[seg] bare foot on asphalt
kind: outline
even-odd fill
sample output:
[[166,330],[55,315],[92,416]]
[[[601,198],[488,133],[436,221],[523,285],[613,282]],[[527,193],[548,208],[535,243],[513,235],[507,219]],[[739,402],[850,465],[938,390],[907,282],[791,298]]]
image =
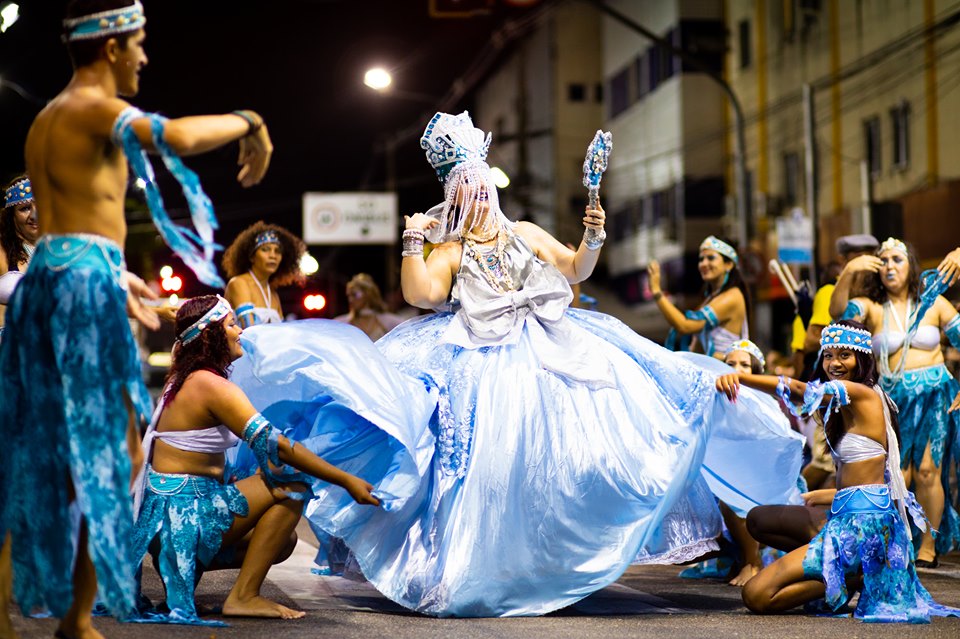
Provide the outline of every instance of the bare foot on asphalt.
[[759,572],[757,568],[750,564],[746,564],[740,571],[729,583],[729,585],[741,587],[743,586]]
[[294,610],[280,604],[258,596],[242,601],[231,594],[223,605],[222,616],[259,617],[268,618],[297,619],[305,617],[305,612]]

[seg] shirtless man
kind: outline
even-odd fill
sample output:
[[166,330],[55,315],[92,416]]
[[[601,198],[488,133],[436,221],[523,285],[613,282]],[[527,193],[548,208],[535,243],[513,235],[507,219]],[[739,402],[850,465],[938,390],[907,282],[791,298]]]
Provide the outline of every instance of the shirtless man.
[[[133,96],[138,92],[139,72],[148,61],[144,49],[144,11],[138,0],[72,0],[67,10],[63,34],[75,69],[70,83],[37,117],[27,136],[26,161],[35,192],[42,237],[28,270],[10,302],[7,315],[7,336],[0,350],[0,438],[5,448],[23,452],[3,460],[6,496],[2,522],[13,535],[16,595],[22,610],[45,608],[62,620],[56,636],[90,639],[102,636],[91,626],[91,611],[99,584],[101,601],[120,620],[135,615],[135,574],[140,559],[132,556],[133,515],[128,493],[132,468],[138,468],[141,456],[136,417],[149,414],[150,402],[141,378],[139,357],[127,322],[127,312],[151,329],[159,326],[156,314],[140,303],[140,296],[154,297],[141,280],[125,271],[122,248],[126,235],[124,200],[128,176],[127,159],[111,138],[117,116],[131,105],[118,96]],[[177,155],[195,155],[240,140],[240,184],[251,187],[263,178],[273,149],[262,119],[251,111],[231,114],[180,118],[163,122],[162,138]],[[140,116],[130,124],[144,150],[155,150],[151,119]],[[69,509],[74,501],[81,515],[76,553]]]

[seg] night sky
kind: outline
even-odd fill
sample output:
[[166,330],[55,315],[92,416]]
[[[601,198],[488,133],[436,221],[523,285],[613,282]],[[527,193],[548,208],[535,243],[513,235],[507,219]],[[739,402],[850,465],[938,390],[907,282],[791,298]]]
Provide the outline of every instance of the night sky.
[[[383,136],[418,123],[422,129],[456,79],[488,48],[493,35],[509,19],[521,18],[532,10],[509,7],[498,0],[489,15],[460,19],[438,19],[428,16],[429,0],[272,0],[265,2],[214,0],[142,0],[148,17],[146,47],[149,63],[141,75],[140,94],[130,101],[138,107],[173,117],[252,108],[264,116],[276,147],[269,173],[259,186],[244,190],[235,181],[236,144],[187,161],[198,173],[222,223],[217,240],[226,245],[238,230],[261,218],[300,232],[301,194],[305,191],[358,191],[366,180],[368,190],[381,190],[385,179],[383,155],[373,150]],[[0,37],[0,77],[13,81],[44,101],[56,95],[72,75],[69,60],[59,37],[65,0],[19,0],[21,20]],[[22,149],[27,130],[40,106],[22,98],[8,88],[0,88],[0,176],[4,181],[22,170]],[[397,167],[401,214],[426,209],[441,198],[441,189],[414,138],[399,150]],[[356,270],[366,270],[381,278],[384,248],[318,247],[311,250],[321,263],[320,286],[340,286]],[[364,70],[377,64],[392,70],[396,88],[420,96],[421,100],[377,95],[361,83]],[[174,219],[183,217],[176,184],[161,170],[161,187]],[[450,110],[470,109],[469,100],[449,106]]]

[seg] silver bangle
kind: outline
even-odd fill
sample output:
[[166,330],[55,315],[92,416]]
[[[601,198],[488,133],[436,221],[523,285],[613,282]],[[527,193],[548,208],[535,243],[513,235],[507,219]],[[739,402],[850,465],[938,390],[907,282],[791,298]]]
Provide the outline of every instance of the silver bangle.
[[583,242],[589,250],[597,250],[602,247],[606,238],[606,233],[604,229],[597,229],[590,227],[586,227],[584,233]]
[[417,229],[406,229],[402,235],[402,257],[423,257],[424,237],[423,232]]

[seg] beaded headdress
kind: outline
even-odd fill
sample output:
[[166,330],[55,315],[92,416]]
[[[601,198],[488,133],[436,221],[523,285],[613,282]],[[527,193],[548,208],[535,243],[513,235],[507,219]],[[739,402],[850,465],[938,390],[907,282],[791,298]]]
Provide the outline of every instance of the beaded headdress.
[[221,296],[217,294],[217,303],[199,319],[187,328],[178,336],[178,340],[182,346],[191,342],[200,336],[201,332],[213,323],[221,321],[229,315],[233,310],[229,302]]
[[863,329],[837,324],[831,324],[822,329],[820,344],[822,350],[826,348],[845,349],[854,350],[870,354],[872,350],[872,340],[870,332]]
[[711,235],[706,238],[701,244],[699,248],[702,250],[707,249],[715,251],[733,261],[735,264],[738,263],[738,256],[736,250],[729,244]]
[[761,368],[765,368],[765,359],[761,351],[757,345],[750,340],[745,339],[734,342],[728,349],[725,354],[729,354],[734,351],[742,351],[747,353],[759,361]]
[[893,250],[898,251],[909,257],[909,252],[906,245],[903,241],[889,236],[880,246],[877,250],[878,255],[883,252],[889,250]]
[[[430,120],[420,141],[421,148],[425,150],[427,159],[436,172],[439,179],[444,186],[445,200],[426,212],[439,221],[439,225],[426,232],[426,239],[433,243],[458,240],[465,231],[464,224],[469,220],[471,228],[465,230],[479,236],[485,236],[497,232],[500,228],[513,226],[500,210],[498,195],[489,167],[485,161],[491,141],[492,135],[474,126],[468,112],[457,115],[438,113]],[[486,208],[489,212],[478,226],[474,222],[474,212]]]
[[257,235],[255,239],[254,250],[255,251],[261,246],[267,244],[280,244],[279,236],[276,231],[270,230],[266,230]]
[[10,207],[25,202],[30,202],[34,201],[34,197],[30,180],[25,177],[14,183],[5,190],[5,207]]
[[133,5],[63,20],[64,40],[68,42],[89,39],[94,39],[134,31],[143,27],[146,22],[145,14],[142,5],[139,0],[135,0]]

